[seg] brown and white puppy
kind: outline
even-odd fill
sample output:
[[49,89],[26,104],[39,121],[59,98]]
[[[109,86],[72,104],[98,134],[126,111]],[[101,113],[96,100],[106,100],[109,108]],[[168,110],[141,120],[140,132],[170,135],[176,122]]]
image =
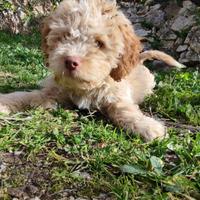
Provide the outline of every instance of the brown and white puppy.
[[154,86],[155,86],[154,77],[147,68],[143,65],[143,61],[147,59],[155,58],[163,60],[169,64],[173,65],[182,66],[168,55],[158,51],[152,51],[141,53],[142,47],[139,39],[135,34],[129,20],[118,10],[115,2],[107,0],[64,0],[52,14],[44,20],[42,32],[42,47],[46,60],[46,64],[52,72],[52,76],[48,77],[43,83],[42,89],[29,92],[17,92],[0,95],[0,112],[6,113],[15,112],[31,107],[41,106],[48,109],[54,102],[63,103],[67,103],[75,105],[81,109],[98,110],[107,116],[117,125],[135,133],[139,133],[146,141],[165,136],[165,128],[162,123],[144,115],[139,108],[138,104],[142,102],[145,96],[151,94]]

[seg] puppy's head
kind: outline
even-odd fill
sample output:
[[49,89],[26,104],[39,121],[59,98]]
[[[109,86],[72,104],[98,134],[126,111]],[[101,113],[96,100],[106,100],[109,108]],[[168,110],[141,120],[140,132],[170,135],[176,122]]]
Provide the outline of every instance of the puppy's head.
[[46,59],[47,66],[53,70],[56,76],[57,80],[65,84],[66,87],[81,88],[95,87],[102,83],[110,75],[114,80],[119,81],[131,71],[138,61],[140,50],[140,42],[136,35],[135,35],[130,23],[121,12],[117,11],[116,3],[106,0],[64,0],[51,16],[48,17],[44,22],[42,32],[42,46]]

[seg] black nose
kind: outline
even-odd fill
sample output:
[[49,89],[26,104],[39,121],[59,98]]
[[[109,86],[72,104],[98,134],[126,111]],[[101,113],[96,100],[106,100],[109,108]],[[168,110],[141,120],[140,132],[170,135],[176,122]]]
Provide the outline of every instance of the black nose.
[[76,68],[80,67],[81,63],[81,59],[79,57],[69,56],[70,57],[66,57],[65,62],[65,66],[68,70],[72,71],[78,69]]

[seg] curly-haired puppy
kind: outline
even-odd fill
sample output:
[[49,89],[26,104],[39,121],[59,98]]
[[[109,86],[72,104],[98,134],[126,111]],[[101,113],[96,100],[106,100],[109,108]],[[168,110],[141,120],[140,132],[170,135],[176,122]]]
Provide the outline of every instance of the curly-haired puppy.
[[118,10],[115,2],[107,0],[64,0],[54,12],[44,20],[42,31],[42,48],[45,55],[47,67],[52,71],[52,76],[48,77],[43,83],[42,89],[29,92],[17,92],[0,95],[0,111],[4,113],[14,112],[31,107],[41,106],[48,109],[54,102],[72,104],[81,109],[98,110],[107,116],[117,125],[135,133],[139,133],[146,140],[151,140],[165,135],[165,129],[162,123],[144,115],[139,108],[138,104],[142,102],[145,96],[152,93],[152,90],[155,84],[154,77],[146,67],[142,64],[145,59],[157,58],[163,60],[169,64],[181,66],[174,59],[159,51],[150,51],[141,53],[142,49],[140,39],[136,36],[128,19]]

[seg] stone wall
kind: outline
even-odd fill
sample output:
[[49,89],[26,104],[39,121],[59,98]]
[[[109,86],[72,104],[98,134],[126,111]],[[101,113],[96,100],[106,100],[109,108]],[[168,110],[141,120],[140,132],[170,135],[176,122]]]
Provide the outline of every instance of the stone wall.
[[13,33],[27,33],[33,30],[33,29],[37,29],[39,28],[39,24],[44,16],[48,14],[52,9],[54,9],[61,0],[0,0],[0,30],[8,30],[12,32]]
[[[141,37],[145,49],[159,49],[169,53],[177,58],[181,62],[187,65],[195,66],[200,64],[200,0],[124,0],[118,0],[118,4],[134,25],[136,33]],[[38,28],[43,16],[48,14],[61,0],[0,0],[4,2],[0,4],[0,29],[8,29],[14,33],[24,32],[28,32]]]
[[146,2],[142,4],[135,1],[120,1],[119,3],[122,9],[134,25],[136,33],[141,36],[145,49],[160,49],[164,51],[169,53],[177,58],[180,62],[190,66],[195,66],[200,64],[200,9],[199,5],[200,1],[196,1],[184,0],[178,2],[174,0],[158,1],[147,0]]

